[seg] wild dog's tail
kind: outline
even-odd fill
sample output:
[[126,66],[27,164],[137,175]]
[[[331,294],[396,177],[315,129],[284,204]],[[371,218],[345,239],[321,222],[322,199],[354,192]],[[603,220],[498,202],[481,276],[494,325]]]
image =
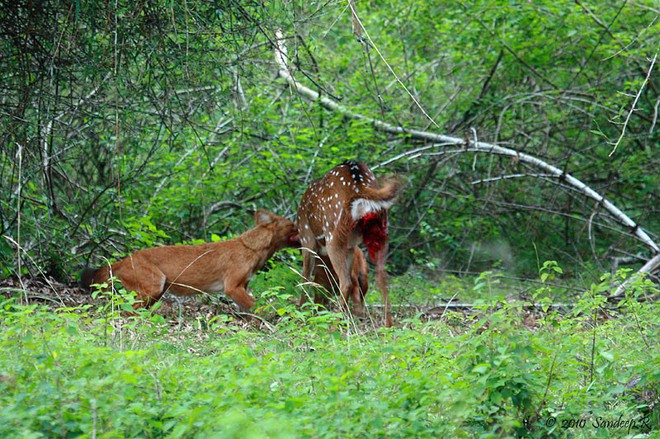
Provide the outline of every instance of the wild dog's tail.
[[87,267],[81,271],[79,285],[83,290],[91,291],[91,283],[95,283],[94,279],[99,269]]

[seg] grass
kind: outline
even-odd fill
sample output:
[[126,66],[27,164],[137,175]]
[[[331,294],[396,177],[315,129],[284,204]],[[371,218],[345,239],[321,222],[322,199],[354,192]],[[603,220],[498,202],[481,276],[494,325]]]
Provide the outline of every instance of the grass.
[[[608,309],[599,292],[610,280],[592,286],[568,312],[526,312],[523,300],[508,301],[503,293],[490,298],[483,292],[497,288],[497,276],[473,280],[470,294],[483,303],[476,312],[447,315],[441,320],[426,320],[414,315],[401,318],[396,329],[381,329],[365,323],[347,321],[337,312],[300,310],[288,301],[291,292],[284,289],[269,290],[270,298],[262,310],[270,325],[247,324],[228,315],[205,323],[172,324],[154,313],[126,319],[107,307],[62,308],[54,312],[38,305],[20,305],[12,298],[0,303],[0,437],[13,437],[403,437],[615,437],[659,434],[658,394],[660,378],[659,315],[657,306],[629,298],[616,309]],[[654,287],[641,281],[633,294],[641,295]]]

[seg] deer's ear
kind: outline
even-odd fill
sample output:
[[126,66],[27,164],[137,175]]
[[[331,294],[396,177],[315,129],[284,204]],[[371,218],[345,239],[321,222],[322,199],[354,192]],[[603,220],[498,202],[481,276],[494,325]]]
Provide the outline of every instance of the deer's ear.
[[257,209],[254,214],[255,216],[255,220],[257,224],[267,224],[273,222],[277,220],[277,216],[270,212],[266,210],[262,209]]

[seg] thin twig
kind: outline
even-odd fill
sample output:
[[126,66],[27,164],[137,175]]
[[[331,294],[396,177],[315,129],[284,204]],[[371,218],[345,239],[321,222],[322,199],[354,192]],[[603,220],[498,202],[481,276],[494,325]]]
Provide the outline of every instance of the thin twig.
[[[21,246],[19,242],[6,235],[3,235],[4,238],[16,247],[18,253],[20,258],[20,253],[23,253],[36,268],[45,281],[53,292],[58,298],[63,305],[64,301],[53,284],[47,275],[43,271],[39,265],[37,264],[26,250],[26,249]],[[18,277],[21,287],[25,292],[25,299],[27,304],[28,298],[28,293],[27,288],[22,281],[22,277],[19,270]],[[20,267],[20,259],[18,267]]]
[[390,72],[399,84],[409,96],[415,104],[427,119],[437,128],[440,128],[437,124],[425,110],[419,102],[400,79],[391,66],[382,54],[369,35],[366,29],[360,20],[356,10],[351,2],[349,2],[349,6],[352,12],[355,21],[364,32],[366,39],[369,43],[374,49],[385,65]]
[[657,51],[651,62],[649,69],[645,78],[634,100],[631,108],[629,112],[623,125],[621,133],[619,137],[615,143],[612,150],[609,155],[611,157],[615,152],[618,146],[622,140],[624,136],[630,119],[635,110],[635,108],[643,90],[647,83],[649,79],[658,55]]
[[[16,244],[17,252],[17,258],[18,278],[22,288],[25,289],[22,279],[21,250],[20,246],[21,238],[21,204],[22,182],[22,145],[19,143],[17,143],[17,147],[18,175],[18,186],[17,190],[18,194],[17,199],[17,205],[16,209],[17,215],[17,240]],[[27,301],[27,295],[26,297],[26,303]]]
[[590,387],[593,383],[594,377],[595,361],[596,339],[597,326],[598,324],[596,320],[596,309],[594,309],[592,313],[593,327],[593,331],[591,349],[590,373],[590,375],[588,384]]
[[528,177],[539,178],[558,178],[557,176],[549,174],[539,173],[535,174],[531,173],[520,173],[516,174],[502,175],[485,179],[475,180],[470,183],[474,185],[485,183],[488,183],[496,181],[511,179]]
[[547,398],[548,393],[552,382],[553,375],[557,357],[560,351],[557,349],[553,358],[548,376],[548,380],[546,386],[542,399],[536,412],[538,418],[540,417],[541,411],[545,405]]

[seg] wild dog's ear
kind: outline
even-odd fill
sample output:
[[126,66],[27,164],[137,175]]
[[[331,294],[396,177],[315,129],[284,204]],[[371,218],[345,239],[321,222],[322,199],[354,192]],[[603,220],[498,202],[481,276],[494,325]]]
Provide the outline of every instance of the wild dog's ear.
[[278,217],[278,216],[266,210],[262,209],[257,209],[254,214],[256,223],[257,224],[266,224],[277,221]]

